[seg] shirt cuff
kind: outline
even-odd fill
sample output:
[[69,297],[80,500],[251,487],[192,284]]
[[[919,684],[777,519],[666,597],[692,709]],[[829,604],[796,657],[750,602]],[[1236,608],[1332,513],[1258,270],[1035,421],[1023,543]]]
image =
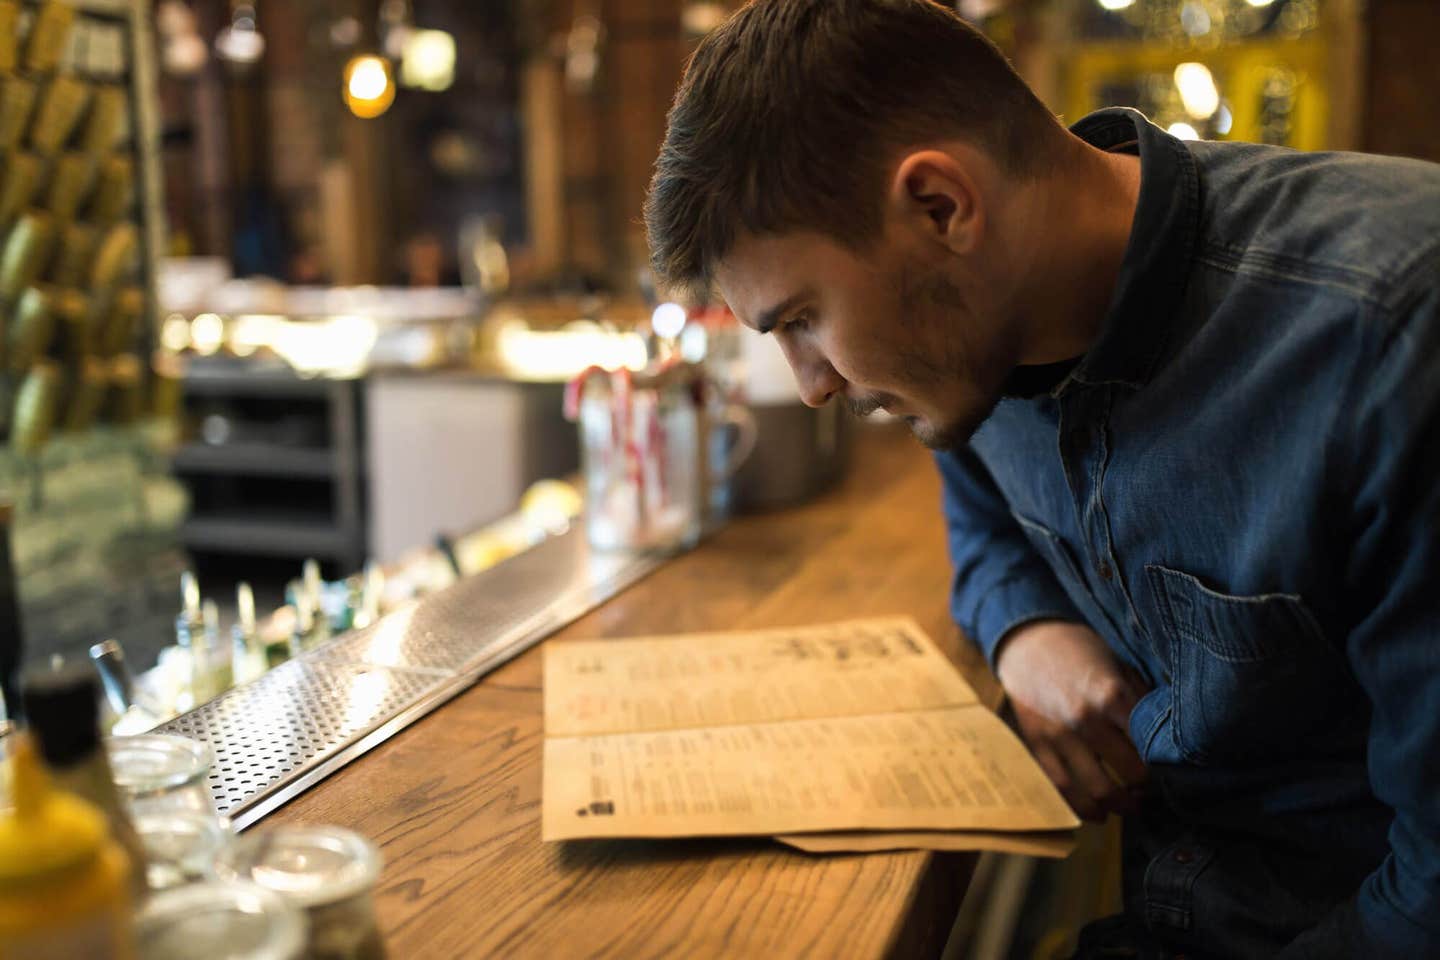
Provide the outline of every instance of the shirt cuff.
[[1084,619],[1060,586],[1047,578],[1025,578],[1017,577],[1003,581],[989,589],[979,605],[971,635],[982,651],[991,669],[995,670],[995,658],[1000,642],[1009,631],[1028,622],[1049,619],[1083,623]]

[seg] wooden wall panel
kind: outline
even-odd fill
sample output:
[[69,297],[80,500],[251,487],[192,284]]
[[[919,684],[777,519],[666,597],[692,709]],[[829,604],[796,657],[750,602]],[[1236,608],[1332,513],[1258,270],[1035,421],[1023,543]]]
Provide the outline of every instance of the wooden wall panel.
[[1440,3],[1435,0],[1370,0],[1368,12],[1368,88],[1365,99],[1362,148],[1368,151],[1440,161],[1440,58],[1436,58],[1435,43],[1440,34]]

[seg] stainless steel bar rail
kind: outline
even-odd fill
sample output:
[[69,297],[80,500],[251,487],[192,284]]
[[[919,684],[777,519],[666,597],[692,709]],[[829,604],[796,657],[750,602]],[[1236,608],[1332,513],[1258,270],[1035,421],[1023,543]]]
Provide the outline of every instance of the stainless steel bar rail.
[[209,743],[216,757],[209,784],[217,808],[241,830],[439,706],[491,671],[653,571],[667,555],[591,552],[578,525],[497,566],[392,613],[368,628],[346,633],[193,710],[162,724],[156,732],[180,734]]

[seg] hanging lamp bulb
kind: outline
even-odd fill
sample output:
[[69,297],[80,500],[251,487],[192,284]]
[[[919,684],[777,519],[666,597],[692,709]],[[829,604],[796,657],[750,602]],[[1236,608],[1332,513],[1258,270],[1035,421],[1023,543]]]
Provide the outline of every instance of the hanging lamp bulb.
[[379,55],[366,53],[352,57],[345,66],[342,77],[342,95],[347,106],[354,115],[363,119],[372,119],[384,114],[395,100],[395,83],[392,68],[389,60]]

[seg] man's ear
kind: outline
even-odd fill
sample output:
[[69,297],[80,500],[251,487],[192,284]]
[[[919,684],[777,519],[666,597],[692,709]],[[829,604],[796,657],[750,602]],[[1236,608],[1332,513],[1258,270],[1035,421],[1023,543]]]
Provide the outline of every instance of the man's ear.
[[905,156],[897,167],[891,183],[887,200],[889,217],[895,222],[916,231],[930,240],[941,243],[957,254],[969,254],[979,245],[984,229],[984,211],[976,181],[958,159],[941,150],[921,150]]

